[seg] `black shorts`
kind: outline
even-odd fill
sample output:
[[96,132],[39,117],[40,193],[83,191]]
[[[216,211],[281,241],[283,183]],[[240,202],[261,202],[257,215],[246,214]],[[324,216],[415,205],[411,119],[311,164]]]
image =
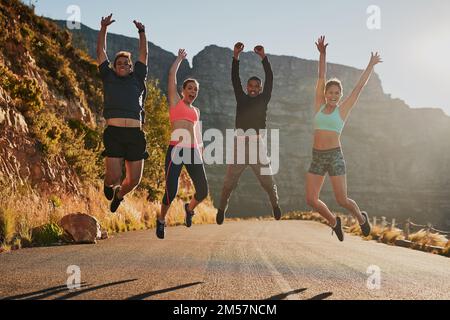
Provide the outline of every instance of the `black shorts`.
[[105,150],[102,154],[103,156],[111,158],[121,158],[130,161],[138,161],[147,159],[150,156],[146,150],[146,144],[145,133],[139,128],[132,128],[109,126],[104,130],[103,139]]

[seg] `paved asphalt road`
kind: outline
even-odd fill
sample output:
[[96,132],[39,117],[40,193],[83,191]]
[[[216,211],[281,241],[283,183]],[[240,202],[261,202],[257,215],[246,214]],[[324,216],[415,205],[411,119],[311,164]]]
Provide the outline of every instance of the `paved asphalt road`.
[[[183,226],[167,229],[166,241],[157,240],[153,230],[125,233],[100,242],[96,245],[79,245],[26,249],[0,255],[0,298],[15,299],[185,299],[190,300],[213,299],[392,299],[450,299],[450,258],[443,257],[403,248],[365,241],[357,237],[346,235],[345,242],[340,243],[326,226],[314,222],[296,221],[246,221],[242,222],[228,222],[221,226],[211,225],[193,226],[190,230]],[[77,290],[68,290],[66,284],[68,276],[67,269],[70,264],[80,266],[82,287]],[[366,272],[378,267],[380,272],[380,289],[368,289],[367,282],[371,274]]]

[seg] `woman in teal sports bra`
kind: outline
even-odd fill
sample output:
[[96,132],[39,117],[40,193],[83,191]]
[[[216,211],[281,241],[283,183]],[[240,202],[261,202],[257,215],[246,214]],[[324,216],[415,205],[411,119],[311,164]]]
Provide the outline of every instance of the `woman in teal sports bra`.
[[316,89],[314,125],[314,135],[313,158],[306,180],[306,203],[326,218],[340,241],[344,240],[340,217],[336,217],[329,209],[325,203],[319,199],[320,192],[324,182],[326,173],[329,174],[336,200],[340,206],[350,211],[360,224],[363,235],[369,236],[371,228],[367,212],[360,210],[355,201],[347,197],[346,166],[341,147],[340,137],[346,121],[359,96],[369,79],[375,65],[382,62],[378,53],[372,53],[369,64],[355,87],[349,96],[340,103],[343,95],[343,88],[341,82],[337,79],[326,80],[326,50],[325,37],[321,36],[316,44],[320,53],[319,70],[319,77]]

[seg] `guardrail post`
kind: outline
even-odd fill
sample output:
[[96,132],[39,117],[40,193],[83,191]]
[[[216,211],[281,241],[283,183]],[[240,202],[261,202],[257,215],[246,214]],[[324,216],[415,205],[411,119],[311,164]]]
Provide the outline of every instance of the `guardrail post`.
[[427,223],[427,227],[426,232],[427,237],[430,235],[432,227],[432,224],[431,223]]
[[396,221],[394,217],[392,220],[392,222],[390,228],[390,230],[393,230],[395,227],[395,223]]
[[386,217],[382,216],[384,217],[381,217],[381,228],[383,229],[385,228],[387,224]]
[[403,232],[404,232],[405,239],[407,240],[409,239],[410,231],[410,220],[409,217],[406,221]]

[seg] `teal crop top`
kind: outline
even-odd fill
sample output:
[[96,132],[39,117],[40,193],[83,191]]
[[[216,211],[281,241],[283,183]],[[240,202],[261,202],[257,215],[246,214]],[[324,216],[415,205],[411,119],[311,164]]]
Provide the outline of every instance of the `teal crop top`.
[[331,114],[326,114],[322,112],[327,105],[323,105],[317,113],[314,118],[314,130],[324,130],[338,132],[336,133],[341,134],[345,123],[342,119],[340,115],[340,109],[338,105]]

